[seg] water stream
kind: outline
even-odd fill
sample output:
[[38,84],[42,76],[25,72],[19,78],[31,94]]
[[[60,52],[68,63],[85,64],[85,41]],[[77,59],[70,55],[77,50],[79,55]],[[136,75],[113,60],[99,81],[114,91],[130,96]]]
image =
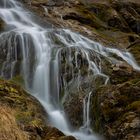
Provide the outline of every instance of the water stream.
[[88,93],[90,94],[86,94],[88,95],[84,98],[83,103],[83,124],[82,129],[86,129],[88,133],[89,132],[93,132],[92,131],[90,127],[90,103],[92,92]]
[[[75,136],[78,140],[95,140],[99,139],[93,132],[89,132],[85,131],[88,129],[91,131],[90,124],[90,115],[89,115],[91,90],[86,96],[84,100],[83,119],[83,124],[80,128],[76,130],[71,130],[68,120],[66,119],[66,115],[60,102],[60,73],[61,66],[59,62],[63,59],[62,52],[68,49],[68,53],[65,54],[66,59],[66,63],[71,65],[74,57],[75,65],[71,70],[72,76],[71,84],[72,82],[76,81],[79,85],[80,89],[80,80],[81,76],[80,63],[78,58],[80,54],[87,62],[88,67],[88,71],[93,73],[94,76],[99,76],[103,77],[105,85],[109,80],[109,76],[102,72],[103,67],[99,64],[102,62],[102,57],[108,60],[112,64],[118,62],[118,60],[112,56],[115,55],[125,61],[135,69],[140,70],[134,59],[130,53],[116,49],[112,48],[106,48],[99,44],[77,33],[75,33],[67,29],[60,29],[44,27],[38,24],[33,20],[32,15],[29,11],[24,9],[19,1],[13,0],[0,0],[0,16],[6,24],[6,30],[0,34],[0,47],[2,48],[5,61],[2,64],[1,71],[1,76],[8,78],[12,78],[16,72],[14,71],[20,71],[20,74],[24,76],[25,84],[26,88],[31,91],[31,94],[35,96],[42,104],[46,110],[49,116],[51,124],[58,128],[66,134]],[[67,87],[70,83],[64,80],[63,79],[64,86]],[[75,67],[78,69],[77,76],[75,76],[74,71]],[[90,56],[93,55],[97,59],[94,59]],[[66,92],[63,99],[65,101]],[[80,129],[82,127],[87,129]],[[74,52],[72,51],[74,48]]]

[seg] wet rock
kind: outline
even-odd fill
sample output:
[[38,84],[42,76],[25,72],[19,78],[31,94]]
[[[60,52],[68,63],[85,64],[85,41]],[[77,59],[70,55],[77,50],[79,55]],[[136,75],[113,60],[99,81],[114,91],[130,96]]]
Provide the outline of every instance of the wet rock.
[[[124,83],[116,85],[104,86],[101,88],[99,88],[96,94],[93,98],[93,110],[92,108],[93,113],[94,123],[96,128],[94,128],[94,129],[99,131],[104,134],[107,138],[112,139],[120,139],[122,140],[131,139],[133,136],[135,140],[139,136],[140,126],[139,128],[140,118],[140,110],[138,109],[140,96],[139,91],[140,91],[139,84],[139,78],[134,78],[134,79]],[[95,111],[97,113],[98,110],[98,115],[94,115]]]
[[0,20],[0,33],[4,28],[5,24],[3,20],[1,18]]
[[138,40],[132,44],[131,45],[130,47],[129,45],[129,51],[132,53],[136,60],[139,65],[140,63],[140,54],[139,56],[140,50],[140,40]]
[[133,69],[131,66],[124,62],[119,61],[121,62],[116,63],[118,64],[112,65],[112,71],[110,77],[111,75],[110,80],[111,84],[119,84],[127,81],[133,78],[134,77],[136,77],[138,75],[139,78],[139,72],[137,72],[134,70]]
[[92,20],[87,18],[81,17],[83,16],[78,15],[75,13],[70,13],[67,15],[63,16],[64,21],[65,20],[69,20],[70,19],[78,21],[83,24],[90,25],[92,25]]
[[[33,74],[35,63],[35,50],[34,45],[32,41],[31,36],[27,34],[23,34],[23,38],[25,39],[25,38],[27,39],[26,42],[27,43],[26,46],[29,46],[24,49],[26,50],[22,50],[22,46],[23,44],[21,42],[21,38],[19,34],[14,32],[15,31],[10,31],[10,33],[4,33],[1,35],[0,42],[0,73],[1,77],[4,77],[5,79],[9,79],[13,77],[19,75],[23,75],[21,74],[22,72],[21,67],[23,60],[23,51],[27,50],[31,53],[26,57],[28,57],[26,63],[27,65],[30,64],[29,70],[30,69],[28,77],[29,77],[29,81],[27,82],[31,83],[32,78],[31,78]],[[8,37],[8,41],[7,39]],[[13,41],[14,40],[16,41]]]
[[133,31],[137,33],[140,33],[140,19],[137,17],[135,17],[132,15],[133,14],[128,11],[126,10],[128,9],[122,9],[120,12],[124,19],[125,19],[129,26],[132,30]]
[[78,93],[78,92],[76,93],[69,93],[68,97],[65,99],[64,105],[64,109],[67,115],[69,120],[73,127],[74,126],[76,128],[77,128],[81,126],[82,126],[83,120],[83,100],[84,98],[82,93]]
[[31,6],[42,6],[40,5],[49,6],[59,6],[63,4],[64,3],[63,0],[23,0],[23,2],[29,4]]
[[23,2],[28,4],[31,5],[37,5],[35,6],[44,4],[48,3],[48,0],[23,0]]

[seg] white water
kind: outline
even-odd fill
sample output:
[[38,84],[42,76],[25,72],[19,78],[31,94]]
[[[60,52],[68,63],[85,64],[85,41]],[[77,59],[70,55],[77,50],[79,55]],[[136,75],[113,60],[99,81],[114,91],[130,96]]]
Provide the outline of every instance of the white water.
[[90,103],[92,92],[91,92],[84,98],[83,103],[83,125],[81,129],[84,129],[88,132],[92,132],[91,128],[90,127],[90,120],[91,122],[90,117]]
[[[61,57],[59,57],[62,51],[66,48],[69,50],[69,55],[67,55],[68,63],[71,63],[72,59],[72,54],[70,50],[75,47],[75,59],[76,67],[79,68],[78,59],[78,54],[80,53],[82,57],[86,59],[88,63],[88,67],[89,71],[92,71],[95,76],[99,75],[105,79],[105,84],[107,84],[109,78],[106,74],[102,73],[102,67],[99,65],[101,61],[101,56],[107,59],[111,63],[115,63],[119,61],[112,57],[112,53],[121,58],[129,64],[136,70],[140,70],[140,69],[131,55],[127,52],[126,52],[111,48],[106,48],[95,42],[84,37],[79,34],[66,29],[58,29],[46,28],[42,27],[34,22],[30,13],[26,10],[24,10],[19,2],[15,0],[0,0],[0,17],[4,20],[7,25],[8,30],[0,34],[0,40],[1,38],[0,47],[7,47],[7,54],[1,71],[1,75],[5,77],[5,71],[8,69],[10,73],[10,78],[12,78],[18,57],[22,58],[21,73],[23,74],[26,86],[32,93],[42,104],[48,113],[50,118],[51,123],[66,134],[70,135],[74,135],[77,139],[84,140],[97,140],[98,138],[93,134],[88,134],[85,129],[74,131],[70,130],[68,121],[66,119],[63,109],[60,105],[59,96],[60,86],[59,79],[60,75],[59,70],[59,65]],[[84,104],[86,108],[84,111],[83,119],[87,129],[90,129],[89,106],[90,107],[90,94],[89,94],[87,103]],[[96,56],[98,62],[91,58],[91,54]],[[80,69],[78,75],[79,78],[73,79],[80,82]],[[19,55],[17,50],[20,50],[20,57]],[[69,84],[66,81],[65,85]],[[34,62],[31,61],[31,57],[32,58]],[[53,50],[57,50],[53,53]]]

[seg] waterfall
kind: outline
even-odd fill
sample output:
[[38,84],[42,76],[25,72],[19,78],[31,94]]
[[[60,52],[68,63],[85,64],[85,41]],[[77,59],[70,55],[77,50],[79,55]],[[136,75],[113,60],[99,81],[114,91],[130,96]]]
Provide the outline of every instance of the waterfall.
[[90,104],[91,96],[92,92],[91,92],[84,98],[83,103],[83,125],[81,129],[86,129],[86,131],[90,133],[92,131],[90,127]]
[[[71,130],[68,120],[62,106],[60,102],[60,88],[63,80],[63,85],[65,88],[65,94],[62,101],[64,101],[67,95],[66,91],[70,84],[75,83],[79,91],[80,87],[80,81],[82,78],[82,70],[79,68],[86,65],[86,69],[88,73],[92,73],[94,77],[100,76],[104,79],[104,83],[107,84],[109,80],[109,76],[107,74],[103,73],[103,69],[101,65],[102,58],[106,59],[111,64],[118,62],[117,58],[113,57],[114,54],[122,60],[125,61],[135,69],[140,70],[132,55],[127,52],[112,48],[108,48],[104,47],[98,43],[91,40],[77,33],[75,33],[67,29],[60,29],[44,27],[38,24],[33,20],[32,15],[29,11],[25,10],[19,2],[15,0],[0,0],[0,16],[6,24],[6,30],[0,34],[0,48],[2,51],[4,62],[0,62],[1,68],[1,76],[7,78],[11,78],[15,75],[15,71],[22,75],[25,81],[25,86],[31,93],[34,96],[40,101],[48,113],[50,122],[56,127],[62,131],[67,135],[72,135],[81,140],[96,140],[99,138],[92,133],[90,134],[83,130]],[[91,90],[84,100],[84,114],[83,116],[84,120],[84,124],[88,128],[90,128],[90,118],[89,113]],[[63,67],[64,74],[65,73],[71,74],[71,78],[69,82],[63,75],[61,65],[62,60],[64,64],[68,64],[72,67],[67,70],[67,67]],[[84,63],[81,59],[85,59]],[[77,71],[76,73],[73,71]]]

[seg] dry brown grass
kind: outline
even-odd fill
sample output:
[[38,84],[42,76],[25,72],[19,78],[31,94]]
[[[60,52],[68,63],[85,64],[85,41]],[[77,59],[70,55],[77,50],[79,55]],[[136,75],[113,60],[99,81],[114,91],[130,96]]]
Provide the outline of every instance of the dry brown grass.
[[28,140],[29,138],[29,136],[24,131],[20,130],[20,129],[17,125],[14,115],[14,110],[13,110],[10,108],[6,106],[2,105],[0,105],[0,140]]

